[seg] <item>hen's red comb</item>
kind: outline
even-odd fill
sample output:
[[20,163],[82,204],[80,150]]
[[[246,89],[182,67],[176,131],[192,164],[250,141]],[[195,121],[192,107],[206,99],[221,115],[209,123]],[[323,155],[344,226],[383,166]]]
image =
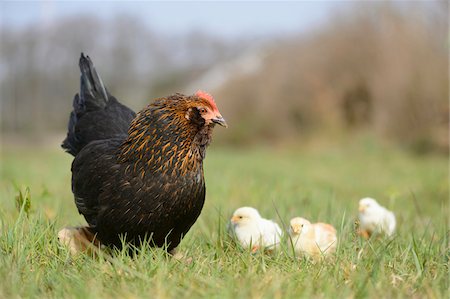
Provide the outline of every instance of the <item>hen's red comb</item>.
[[200,90],[198,90],[195,94],[196,96],[204,99],[208,101],[214,110],[218,110],[217,106],[216,105],[213,96],[208,93],[204,91]]

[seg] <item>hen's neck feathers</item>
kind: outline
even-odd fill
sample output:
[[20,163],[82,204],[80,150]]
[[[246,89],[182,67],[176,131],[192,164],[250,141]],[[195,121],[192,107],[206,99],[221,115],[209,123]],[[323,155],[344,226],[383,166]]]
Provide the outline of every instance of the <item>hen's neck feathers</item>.
[[212,126],[204,126],[204,120],[198,115],[196,119],[188,119],[185,117],[187,109],[180,105],[174,104],[184,104],[170,99],[160,99],[151,104],[137,114],[136,118],[132,122],[129,129],[127,138],[120,148],[119,159],[121,162],[133,164],[134,170],[139,170],[144,177],[146,173],[153,173],[158,172],[173,175],[184,175],[189,172],[195,172],[202,171],[202,162],[205,156],[206,148],[209,144],[211,140]]

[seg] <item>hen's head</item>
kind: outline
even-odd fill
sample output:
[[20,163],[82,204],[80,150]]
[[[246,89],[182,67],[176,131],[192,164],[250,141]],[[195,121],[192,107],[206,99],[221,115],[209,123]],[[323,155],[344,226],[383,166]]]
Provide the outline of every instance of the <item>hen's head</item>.
[[215,125],[228,126],[217,107],[212,96],[203,91],[199,91],[193,95],[187,96],[179,93],[166,97],[157,99],[138,113],[131,123],[128,133],[128,137],[121,147],[121,155],[122,161],[145,161],[149,167],[156,170],[167,169],[169,164],[174,165],[179,162],[182,169],[200,169],[201,163],[196,163],[205,157],[205,150],[211,140],[212,130]]
[[227,124],[218,109],[212,96],[204,91],[197,91],[194,95],[186,96],[180,94],[176,94],[160,100],[156,104],[160,104],[161,109],[163,114],[173,117],[175,121],[186,127],[190,127],[192,129],[201,129],[205,127],[212,128],[216,123],[227,128]]
[[194,121],[195,118],[201,117],[205,123],[205,125],[218,124],[227,128],[227,124],[218,109],[212,96],[204,91],[199,90],[195,94],[192,100],[190,107],[186,113],[185,116],[186,119]]

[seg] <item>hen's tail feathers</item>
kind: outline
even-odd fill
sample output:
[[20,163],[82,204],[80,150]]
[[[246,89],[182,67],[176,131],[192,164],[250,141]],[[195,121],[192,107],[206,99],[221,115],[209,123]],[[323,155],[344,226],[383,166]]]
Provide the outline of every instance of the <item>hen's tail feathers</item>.
[[122,134],[126,134],[129,124],[135,115],[133,111],[127,107],[121,104],[112,96],[108,92],[105,87],[90,58],[82,53],[78,64],[81,72],[80,83],[80,92],[75,95],[73,102],[73,110],[70,115],[67,136],[61,145],[66,151],[74,156],[86,145],[92,141],[110,138]]
[[[80,94],[78,103],[85,104],[89,109],[92,104],[94,109],[98,107],[99,108],[104,108],[108,101],[108,95],[105,87],[92,62],[89,57],[82,53],[79,61],[79,65],[81,73],[80,84]],[[75,101],[74,104],[75,107]]]

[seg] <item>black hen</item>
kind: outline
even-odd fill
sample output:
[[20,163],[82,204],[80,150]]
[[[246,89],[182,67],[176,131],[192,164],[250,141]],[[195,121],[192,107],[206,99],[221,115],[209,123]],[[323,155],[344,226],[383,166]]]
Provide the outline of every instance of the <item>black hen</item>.
[[151,245],[161,247],[165,246],[169,250],[175,248],[199,216],[205,200],[205,185],[203,173],[203,160],[206,148],[210,141],[212,130],[215,124],[226,125],[211,96],[200,91],[190,97],[179,94],[158,99],[137,114],[117,101],[105,88],[90,59],[82,54],[80,60],[81,80],[80,93],[75,96],[69,122],[67,137],[61,146],[75,157],[72,166],[72,189],[78,210],[85,218],[90,226],[82,229],[90,233],[82,234],[94,237],[103,244],[121,247],[120,236],[137,247],[144,239],[149,240]]

